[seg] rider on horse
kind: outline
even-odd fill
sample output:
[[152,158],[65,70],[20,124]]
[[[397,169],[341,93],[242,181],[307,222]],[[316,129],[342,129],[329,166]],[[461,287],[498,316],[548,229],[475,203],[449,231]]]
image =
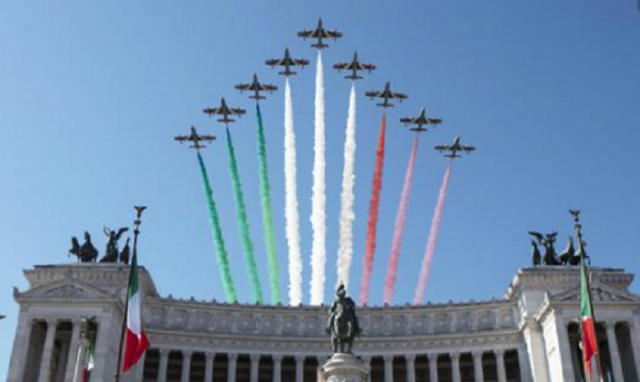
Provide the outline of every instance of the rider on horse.
[[[350,352],[354,337],[360,335],[361,331],[355,311],[356,304],[351,298],[347,296],[344,285],[340,284],[336,292],[337,298],[332,305],[327,325],[327,332],[332,333],[332,341],[334,345],[334,352]],[[339,323],[348,324],[348,329],[346,333],[342,332]]]

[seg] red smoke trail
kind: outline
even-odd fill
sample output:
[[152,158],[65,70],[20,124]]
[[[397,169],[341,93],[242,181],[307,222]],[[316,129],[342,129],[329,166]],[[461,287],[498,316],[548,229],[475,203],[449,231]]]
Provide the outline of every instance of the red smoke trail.
[[396,278],[405,223],[412,184],[415,161],[418,147],[418,135],[415,136],[414,142],[405,176],[400,202],[397,213],[393,238],[391,251],[389,259],[387,273],[385,281],[384,294],[384,304],[392,304],[394,289]]
[[452,167],[452,163],[450,163],[446,171],[440,191],[438,201],[435,210],[427,243],[426,249],[421,268],[419,279],[414,298],[414,304],[420,304],[424,301],[424,296],[433,258],[435,253],[442,217]]
[[360,304],[368,304],[369,300],[369,289],[370,279],[373,267],[375,247],[376,245],[376,233],[378,218],[379,207],[383,173],[386,121],[386,115],[383,113],[381,126],[376,154],[376,158],[373,182],[372,191],[370,202],[368,225],[366,239],[366,250],[363,271],[360,288]]

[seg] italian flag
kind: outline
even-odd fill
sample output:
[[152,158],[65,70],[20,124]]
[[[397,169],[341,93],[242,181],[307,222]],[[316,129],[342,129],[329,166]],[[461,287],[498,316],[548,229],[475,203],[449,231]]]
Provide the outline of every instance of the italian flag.
[[123,371],[128,371],[132,366],[136,364],[149,346],[149,342],[142,326],[141,313],[141,305],[139,289],[137,259],[135,249],[132,261],[128,292],[127,313],[127,327]]
[[89,345],[87,350],[86,357],[83,369],[82,382],[89,382],[90,373],[94,367],[95,363],[95,357],[94,359],[95,351],[95,335],[91,335]]
[[592,361],[593,357],[598,355],[599,353],[596,335],[595,324],[592,308],[589,283],[583,255],[581,262],[581,301],[582,335],[582,345],[583,359],[587,373],[589,374],[589,379],[593,380]]

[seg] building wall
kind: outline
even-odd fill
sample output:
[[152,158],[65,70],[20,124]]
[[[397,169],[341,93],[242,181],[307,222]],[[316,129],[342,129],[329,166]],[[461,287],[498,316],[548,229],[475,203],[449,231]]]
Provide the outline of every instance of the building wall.
[[[357,312],[364,331],[353,351],[372,368],[370,382],[582,382],[575,325],[579,322],[579,275],[577,267],[531,267],[519,270],[502,300],[395,307],[360,307]],[[332,354],[325,330],[327,315],[325,307],[294,307],[231,304],[160,297],[150,275],[141,267],[141,285],[145,326],[152,346],[140,363],[120,379],[127,382],[316,382],[319,366]],[[89,382],[111,382],[115,371],[124,306],[128,268],[111,264],[40,266],[24,272],[31,285],[27,291],[14,291],[15,300],[20,304],[20,316],[7,382],[72,382],[76,373],[76,363],[84,342],[79,340],[80,318],[86,316],[97,317],[96,365]],[[634,277],[620,269],[593,269],[593,292],[598,319],[602,321],[602,339],[607,361],[606,382],[637,382],[640,368],[639,329],[640,298],[627,290]]]

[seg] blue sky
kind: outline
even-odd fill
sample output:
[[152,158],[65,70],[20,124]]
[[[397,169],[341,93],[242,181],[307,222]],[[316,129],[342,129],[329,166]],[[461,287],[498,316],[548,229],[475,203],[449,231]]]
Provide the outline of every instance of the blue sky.
[[[294,54],[315,61],[315,52],[295,36],[296,30],[312,27],[320,15],[328,27],[341,29],[346,36],[325,52],[327,106],[327,286],[334,286],[343,144],[349,84],[327,66],[350,58],[356,48],[363,60],[375,62],[380,69],[358,86],[355,251],[352,284],[359,284],[374,156],[380,113],[362,94],[391,80],[396,90],[409,94],[409,100],[389,113],[387,150],[377,254],[372,285],[372,303],[380,304],[395,215],[412,137],[396,120],[416,113],[423,106],[446,122],[422,138],[402,253],[395,302],[402,304],[411,301],[436,199],[447,162],[429,147],[461,136],[479,150],[455,165],[427,299],[433,301],[484,299],[501,296],[517,269],[530,263],[528,230],[560,231],[559,248],[572,230],[568,208],[582,208],[586,236],[594,264],[640,271],[636,242],[638,235],[640,139],[640,13],[634,0],[601,2],[596,0],[336,2],[257,1],[231,2],[161,0],[152,2],[3,1],[0,22],[0,249],[0,313],[9,315],[0,327],[0,374],[5,376],[18,313],[12,298],[12,286],[27,287],[21,271],[35,264],[68,263],[69,238],[90,230],[101,253],[105,250],[101,227],[132,225],[134,204],[148,204],[140,240],[140,260],[152,273],[163,295],[223,300],[223,296],[195,154],[171,140],[194,124],[203,132],[221,136],[224,130],[201,113],[202,108],[217,103],[221,96],[251,111],[233,127],[263,286],[268,289],[258,193],[256,125],[251,102],[232,89],[234,84],[249,80],[253,72],[281,87],[283,80],[263,65],[265,59],[279,56],[287,45]],[[314,74],[314,64],[292,80],[298,155],[298,179],[306,297],[308,302]],[[216,195],[241,302],[251,298],[239,241],[225,148],[220,141],[204,153]],[[281,90],[263,104],[283,292],[287,277],[283,208],[283,94]]]

